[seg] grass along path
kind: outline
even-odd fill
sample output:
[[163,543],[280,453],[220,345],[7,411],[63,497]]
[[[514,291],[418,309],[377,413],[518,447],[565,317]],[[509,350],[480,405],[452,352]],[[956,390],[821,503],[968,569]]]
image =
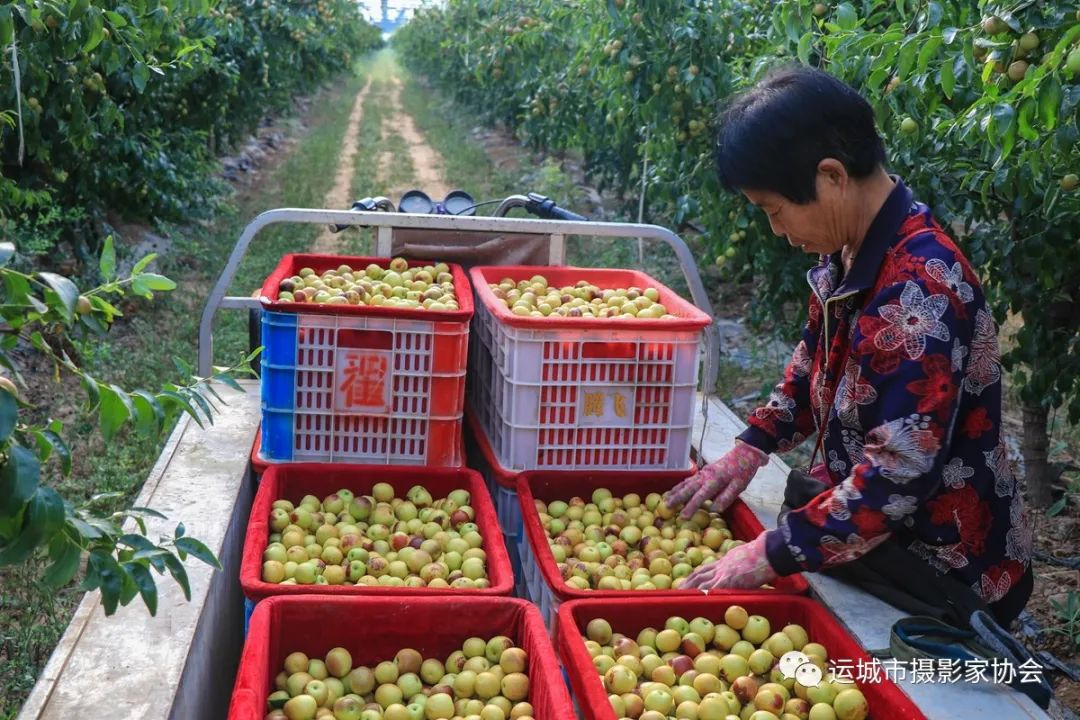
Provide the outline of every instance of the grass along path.
[[[336,178],[326,169],[336,167],[354,99],[368,76],[369,60],[314,97],[308,117],[280,122],[297,140],[290,149],[277,155],[258,183],[236,195],[212,225],[184,230],[169,228],[174,244],[170,255],[158,261],[161,270],[180,283],[176,291],[158,296],[153,302],[137,301],[106,337],[82,346],[84,366],[98,377],[118,383],[127,388],[156,387],[168,379],[180,379],[171,359],[176,355],[194,364],[199,318],[205,298],[244,226],[260,211],[280,206],[319,207]],[[54,592],[35,581],[41,567],[26,566],[0,571],[0,720],[13,719],[65,628],[82,593],[73,586]],[[71,404],[82,400],[76,387],[57,384],[55,398],[39,400],[54,417],[69,417],[64,430],[75,460],[72,476],[57,484],[68,497],[78,498],[111,491],[119,495],[102,503],[114,509],[127,505],[138,492],[162,445],[124,431],[106,446],[91,425]],[[320,229],[314,226],[272,226],[257,237],[238,272],[231,294],[250,294],[286,252],[308,250]],[[215,361],[221,364],[234,360],[248,348],[247,314],[231,311],[222,314],[216,325]]]

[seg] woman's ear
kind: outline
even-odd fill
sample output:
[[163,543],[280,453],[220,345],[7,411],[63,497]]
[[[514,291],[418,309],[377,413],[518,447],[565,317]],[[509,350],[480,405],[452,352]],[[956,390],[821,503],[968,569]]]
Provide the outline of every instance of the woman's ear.
[[833,190],[842,191],[846,189],[849,178],[846,168],[842,162],[833,158],[825,158],[820,161],[817,168],[819,182],[823,182]]

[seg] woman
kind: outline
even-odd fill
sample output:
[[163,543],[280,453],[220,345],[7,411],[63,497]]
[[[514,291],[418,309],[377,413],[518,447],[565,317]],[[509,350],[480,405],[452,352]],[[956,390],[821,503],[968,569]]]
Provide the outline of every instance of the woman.
[[785,497],[794,508],[780,517],[778,526],[691,574],[684,586],[703,588],[752,588],[798,571],[849,570],[879,558],[870,571],[879,582],[908,557],[922,577],[958,579],[1005,625],[1019,614],[1031,592],[1032,527],[1001,442],[1001,377],[995,329],[980,284],[967,259],[905,185],[883,169],[884,149],[868,102],[828,73],[798,67],[775,72],[733,102],[722,116],[715,153],[718,176],[727,190],[738,190],[767,214],[773,231],[798,249],[821,257],[807,275],[811,290],[808,321],[783,378],[726,455],[674,489],[666,499],[686,517],[711,498],[714,509],[726,507],[743,491],[771,452],[792,449],[822,426],[809,475],[794,472]]

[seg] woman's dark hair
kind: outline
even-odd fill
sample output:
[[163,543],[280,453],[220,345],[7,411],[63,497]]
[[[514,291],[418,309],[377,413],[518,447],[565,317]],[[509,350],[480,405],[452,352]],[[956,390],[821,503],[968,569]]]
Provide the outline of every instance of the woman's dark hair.
[[794,66],[773,71],[751,88],[735,97],[722,113],[716,137],[715,161],[720,183],[729,190],[762,190],[776,192],[795,203],[804,204],[815,200],[817,166],[824,158],[833,158],[843,163],[849,175],[855,178],[866,178],[885,160],[884,145],[876,130],[872,107],[856,91],[828,73],[803,66]]

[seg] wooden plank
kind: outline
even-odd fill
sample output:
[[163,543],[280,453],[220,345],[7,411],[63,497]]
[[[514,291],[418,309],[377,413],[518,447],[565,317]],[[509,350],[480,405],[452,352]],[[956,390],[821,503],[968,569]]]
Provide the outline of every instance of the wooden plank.
[[97,592],[87,593],[19,716],[19,720],[57,720],[106,714],[114,720],[165,720],[169,718],[223,717],[227,705],[242,639],[243,600],[238,587],[239,550],[249,511],[252,486],[248,472],[248,458],[259,419],[258,383],[246,382],[246,392],[222,392],[227,404],[205,429],[186,418],[179,421],[135,502],[163,512],[169,520],[147,519],[149,536],[173,534],[177,521],[183,520],[190,535],[201,539],[222,559],[223,573],[191,559],[186,564],[193,597],[189,603],[172,578],[158,578],[159,600],[155,618],[137,601],[106,618]]
[[[897,683],[915,702],[929,720],[992,717],[1003,720],[1045,719],[1051,717],[1026,696],[1005,686],[967,683],[943,684],[914,683],[908,678]],[[867,650],[887,649],[891,625],[905,614],[894,607],[860,590],[818,573],[806,573],[813,595],[827,607]],[[700,461],[713,462],[733,446],[735,438],[747,425],[717,398],[709,398],[706,406],[700,405],[695,421],[694,439],[698,441]],[[773,454],[768,465],[761,469],[745,492],[741,496],[767,529],[775,529],[789,467]]]

